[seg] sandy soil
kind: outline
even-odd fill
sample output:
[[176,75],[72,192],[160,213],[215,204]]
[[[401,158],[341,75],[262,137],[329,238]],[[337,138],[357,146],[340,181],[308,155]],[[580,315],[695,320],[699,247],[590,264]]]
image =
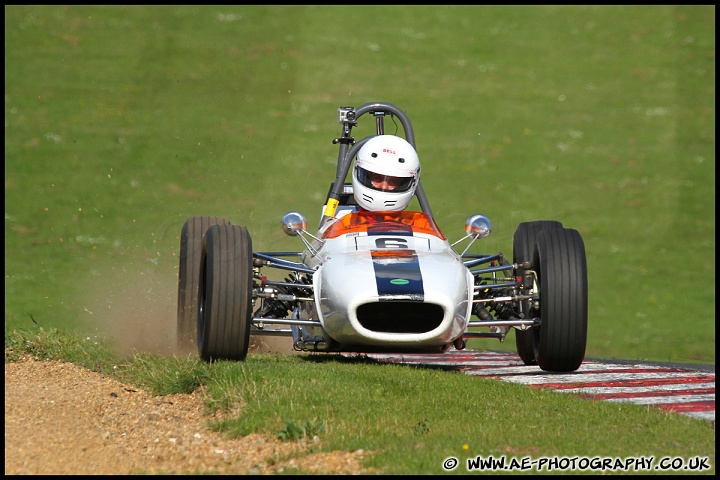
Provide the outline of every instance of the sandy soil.
[[109,376],[87,370],[76,365],[54,361],[39,362],[26,356],[20,362],[5,363],[5,474],[182,474],[205,473],[228,474],[272,474],[298,467],[314,473],[329,474],[366,474],[360,463],[366,454],[362,451],[304,455],[287,461],[288,455],[307,450],[307,445],[279,441],[273,437],[253,435],[233,440],[208,430],[203,412],[202,393],[154,397],[141,389],[120,383]]

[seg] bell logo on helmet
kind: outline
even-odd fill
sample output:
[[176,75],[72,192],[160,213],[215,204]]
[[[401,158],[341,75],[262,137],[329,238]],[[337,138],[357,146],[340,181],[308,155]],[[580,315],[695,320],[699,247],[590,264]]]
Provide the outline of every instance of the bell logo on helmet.
[[395,150],[387,148],[383,148],[383,153],[385,153],[393,155],[397,155],[397,152]]

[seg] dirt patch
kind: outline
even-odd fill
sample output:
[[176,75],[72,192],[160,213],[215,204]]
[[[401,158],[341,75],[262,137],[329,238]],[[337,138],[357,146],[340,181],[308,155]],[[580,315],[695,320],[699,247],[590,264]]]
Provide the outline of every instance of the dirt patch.
[[[204,473],[227,474],[271,474],[301,468],[314,473],[333,474],[361,474],[369,472],[360,465],[367,454],[363,451],[326,453],[302,455],[309,448],[306,444],[280,441],[272,436],[251,435],[233,440],[208,429],[203,410],[201,391],[190,395],[152,396],[143,390],[120,383],[110,376],[90,371],[76,365],[54,361],[38,361],[27,357],[19,361],[5,364],[5,474],[189,474]],[[300,453],[299,458],[289,458]]]

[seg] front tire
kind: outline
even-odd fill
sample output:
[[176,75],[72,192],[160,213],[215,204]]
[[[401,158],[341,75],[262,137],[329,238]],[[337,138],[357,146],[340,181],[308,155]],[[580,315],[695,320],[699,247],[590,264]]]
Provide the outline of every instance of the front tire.
[[248,352],[252,314],[253,260],[251,239],[247,228],[233,225],[213,225],[207,231],[204,238],[198,304],[198,318],[197,329],[199,354],[204,361],[214,361],[223,359],[241,361],[245,359]]
[[[537,269],[538,261],[535,248],[540,232],[546,229],[563,229],[563,224],[558,221],[543,220],[539,221],[525,222],[518,225],[513,238],[513,262],[519,264],[531,261],[533,269]],[[539,342],[538,328],[531,328],[526,330],[515,329],[516,346],[518,354],[525,365],[537,365],[536,354]],[[532,301],[524,301],[522,310],[527,319],[531,311]],[[525,269],[518,268],[515,275],[525,278]]]
[[588,289],[585,245],[577,230],[565,229],[546,229],[539,234],[537,244],[537,254],[539,261],[539,267],[537,271],[540,288],[540,316],[539,341],[535,359],[542,370],[557,372],[569,372],[577,370],[584,359],[587,339],[588,304]]
[[226,219],[212,216],[194,216],[188,218],[182,227],[181,236],[178,283],[177,335],[177,345],[180,350],[197,350],[197,315],[198,287],[200,279],[200,268],[202,248],[202,239],[207,229],[212,225],[228,225],[229,223]]

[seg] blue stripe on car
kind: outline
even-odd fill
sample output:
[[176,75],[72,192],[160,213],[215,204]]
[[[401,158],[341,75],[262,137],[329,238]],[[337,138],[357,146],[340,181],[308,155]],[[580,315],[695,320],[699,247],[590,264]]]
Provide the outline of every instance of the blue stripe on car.
[[402,250],[397,252],[398,256],[373,256],[373,263],[375,274],[377,289],[381,301],[383,296],[402,296],[412,300],[422,301],[424,297],[424,287],[417,254],[414,250]]
[[[384,249],[372,252],[377,289],[381,301],[383,296],[402,297],[417,301],[422,301],[424,297],[424,287],[417,253],[408,246],[407,241],[401,238],[395,238],[391,236],[413,236],[412,226],[403,224],[396,224],[381,223],[368,226],[367,230],[368,236],[376,237],[375,242],[376,247]],[[380,238],[384,235],[389,235],[387,239]]]

